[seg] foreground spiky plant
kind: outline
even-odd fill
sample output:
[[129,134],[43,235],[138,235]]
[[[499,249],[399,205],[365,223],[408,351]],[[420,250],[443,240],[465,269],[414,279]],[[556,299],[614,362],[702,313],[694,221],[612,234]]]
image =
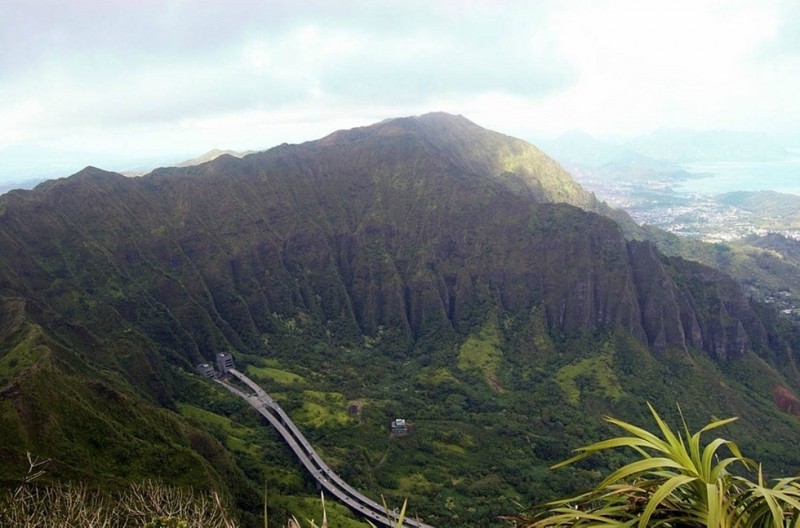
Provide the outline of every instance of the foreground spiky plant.
[[[641,458],[614,471],[595,488],[577,496],[548,503],[534,517],[511,519],[518,525],[530,528],[557,526],[696,527],[722,528],[735,527],[800,527],[800,477],[778,479],[771,487],[766,484],[761,467],[743,456],[735,443],[720,437],[701,447],[701,434],[733,422],[735,418],[713,421],[692,435],[684,420],[682,433],[674,433],[653,408],[648,405],[662,436],[657,436],[643,429],[614,418],[605,420],[623,429],[629,435],[612,438],[578,449],[576,456],[553,467],[563,467],[605,450],[628,447],[639,453]],[[734,466],[757,472],[756,482],[729,472]],[[721,458],[723,446],[729,456]]]

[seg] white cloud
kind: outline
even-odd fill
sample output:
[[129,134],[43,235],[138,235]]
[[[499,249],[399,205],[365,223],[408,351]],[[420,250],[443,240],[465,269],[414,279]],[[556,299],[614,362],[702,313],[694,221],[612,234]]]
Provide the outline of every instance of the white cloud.
[[161,153],[168,148],[195,153],[211,147],[264,148],[279,142],[311,139],[345,124],[440,109],[464,114],[483,125],[524,137],[551,136],[576,127],[600,134],[637,134],[665,126],[753,129],[799,134],[800,41],[795,34],[800,11],[787,1],[639,1],[451,2],[245,2],[182,1],[178,2],[50,3],[9,1],[14,6],[0,24],[0,150],[34,144],[122,153]]
[[554,105],[566,113],[567,127],[587,128],[603,133],[639,133],[662,126],[683,126],[705,128],[767,124],[754,122],[747,105],[774,90],[780,92],[784,87],[764,86],[761,70],[754,59],[759,47],[774,37],[779,21],[778,13],[767,4],[745,4],[675,1],[666,3],[644,2],[615,2],[593,3],[585,9],[576,10],[574,5],[553,15],[553,25],[559,28],[557,35],[559,50],[576,67],[579,82],[546,102],[544,111],[551,112]]
[[31,127],[42,120],[44,113],[42,106],[36,99],[29,99],[31,98],[13,102],[10,104],[0,106],[0,139],[0,144],[10,144],[22,142],[31,139],[35,135]]

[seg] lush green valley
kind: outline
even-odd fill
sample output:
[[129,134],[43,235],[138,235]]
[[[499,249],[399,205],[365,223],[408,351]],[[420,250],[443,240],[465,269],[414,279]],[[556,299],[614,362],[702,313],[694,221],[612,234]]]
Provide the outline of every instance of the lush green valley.
[[[195,372],[195,365],[225,351],[282,404],[333,468],[355,487],[397,505],[409,497],[410,511],[434,526],[489,526],[531,504],[587,486],[623,459],[613,454],[553,473],[547,468],[579,446],[608,435],[604,413],[639,422],[647,420],[646,400],[674,419],[678,403],[693,427],[715,416],[741,416],[728,430],[747,454],[763,461],[768,471],[786,475],[800,470],[800,419],[776,405],[776,392],[790,399],[800,390],[800,332],[766,306],[751,302],[737,283],[714,269],[658,253],[652,243],[629,241],[601,205],[540,151],[525,143],[481,128],[460,117],[436,114],[339,132],[315,142],[280,147],[239,159],[226,156],[196,167],[161,169],[136,180],[89,167],[73,177],[0,196],[0,476],[9,487],[24,473],[27,450],[52,459],[46,478],[82,480],[109,490],[147,479],[217,491],[230,501],[244,525],[258,524],[264,483],[268,485],[276,523],[288,514],[319,518],[315,489],[274,432],[241,402]],[[402,416],[414,425],[410,435],[389,437],[389,421]]]

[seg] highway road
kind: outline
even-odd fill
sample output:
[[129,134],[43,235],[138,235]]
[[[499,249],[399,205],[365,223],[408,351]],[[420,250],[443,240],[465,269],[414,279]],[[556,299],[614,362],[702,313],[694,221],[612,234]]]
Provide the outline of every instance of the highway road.
[[[398,514],[394,512],[386,512],[382,505],[363,495],[339,477],[321,458],[285,412],[262,388],[242,373],[234,369],[228,369],[228,372],[252,390],[254,394],[248,394],[224,379],[216,381],[226,387],[229,391],[243,399],[263,416],[277,431],[301,463],[320,486],[330,494],[356,512],[381,525],[392,527],[398,527]],[[402,526],[410,528],[434,528],[415,519],[404,519]]]

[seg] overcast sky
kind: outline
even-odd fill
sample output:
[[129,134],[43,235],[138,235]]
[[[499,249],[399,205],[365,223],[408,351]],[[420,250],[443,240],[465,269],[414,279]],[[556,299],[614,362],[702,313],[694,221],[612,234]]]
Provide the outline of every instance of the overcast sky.
[[119,170],[132,160],[180,161],[213,148],[264,149],[280,143],[315,139],[336,129],[367,124],[386,118],[442,110],[461,114],[486,127],[527,139],[549,138],[577,128],[601,137],[626,137],[668,127],[762,131],[800,145],[800,2],[775,0],[478,1],[310,1],[0,0],[0,181],[27,176],[32,171],[91,163]]

